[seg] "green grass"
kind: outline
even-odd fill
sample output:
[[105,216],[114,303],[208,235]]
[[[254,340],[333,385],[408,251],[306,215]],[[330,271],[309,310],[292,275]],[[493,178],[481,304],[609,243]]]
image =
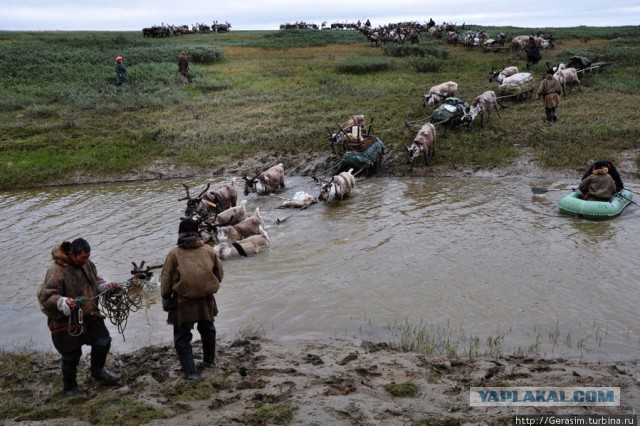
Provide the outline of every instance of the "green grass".
[[243,416],[243,419],[246,424],[277,424],[277,425],[290,423],[293,418],[294,413],[297,409],[286,403],[282,403],[280,404],[264,404],[252,412]]
[[89,408],[89,417],[91,424],[117,425],[130,426],[144,424],[156,419],[162,419],[167,417],[166,413],[141,401],[137,401],[129,397],[112,396],[93,400]]
[[[3,76],[3,95],[0,99],[0,189],[37,185],[81,175],[109,177],[162,161],[202,168],[214,168],[265,152],[318,155],[330,154],[326,127],[333,128],[353,114],[363,113],[396,161],[395,173],[407,172],[401,148],[414,137],[404,126],[404,121],[424,121],[431,111],[422,107],[423,94],[433,85],[450,79],[459,83],[459,96],[469,101],[484,91],[498,88],[487,80],[490,69],[514,64],[524,70],[524,57],[508,53],[487,53],[422,38],[420,45],[374,47],[359,31],[287,31],[234,31],[222,34],[183,35],[159,39],[145,39],[137,32],[0,32],[0,71]],[[583,92],[574,91],[561,101],[558,125],[544,126],[542,101],[521,102],[501,111],[501,119],[494,113],[482,129],[476,123],[471,129],[439,130],[435,166],[488,168],[507,165],[519,155],[520,149],[531,149],[537,162],[546,168],[582,170],[594,160],[605,157],[617,162],[626,151],[637,149],[640,124],[635,111],[640,99],[640,83],[635,74],[640,62],[640,27],[580,27],[541,29],[557,38],[555,49],[542,51],[543,61],[531,70],[537,80],[545,72],[544,62],[565,62],[573,54],[594,60],[615,62],[598,73],[582,75]],[[123,55],[131,80],[128,85],[113,85],[115,54]],[[192,70],[189,83],[177,71],[176,59],[181,50],[188,53]],[[510,37],[539,29],[504,27],[482,27],[492,36],[503,30]]]
[[412,381],[401,383],[390,383],[385,385],[384,387],[387,392],[393,396],[398,397],[413,397],[417,395],[420,389],[418,385]]

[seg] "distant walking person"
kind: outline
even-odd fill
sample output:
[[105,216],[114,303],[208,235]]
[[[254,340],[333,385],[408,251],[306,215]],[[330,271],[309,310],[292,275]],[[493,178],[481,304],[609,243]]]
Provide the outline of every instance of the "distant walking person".
[[120,85],[124,83],[129,81],[129,78],[121,56],[117,56],[116,58],[115,71],[115,81],[117,85]]
[[214,320],[217,310],[214,294],[218,291],[224,275],[222,263],[211,246],[204,243],[198,232],[198,223],[192,219],[188,218],[182,220],[179,226],[177,245],[167,254],[163,267],[161,278],[161,293],[163,308],[168,314],[167,323],[173,325],[173,333],[174,345],[186,380],[197,380],[196,369],[191,341],[194,324],[197,324],[197,329],[201,336],[204,366],[213,366],[215,362],[216,331]]
[[560,83],[555,79],[553,77],[554,71],[548,68],[546,76],[542,81],[539,87],[537,94],[539,98],[542,97],[544,103],[546,115],[546,122],[557,122],[556,109],[560,101],[561,87]]
[[188,60],[185,52],[181,52],[178,59],[178,69],[179,71],[183,76],[188,78],[189,68]]

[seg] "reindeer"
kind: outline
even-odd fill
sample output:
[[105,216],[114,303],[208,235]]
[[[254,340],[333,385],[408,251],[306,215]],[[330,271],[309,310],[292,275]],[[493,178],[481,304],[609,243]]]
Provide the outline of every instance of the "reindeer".
[[304,209],[308,208],[311,204],[316,204],[318,201],[317,197],[311,195],[305,192],[300,191],[295,194],[293,198],[285,200],[281,205],[277,207],[278,209],[291,208],[295,208]]
[[254,192],[260,195],[265,195],[276,192],[285,187],[284,178],[284,171],[283,164],[281,163],[268,169],[258,174],[252,178],[248,178],[246,175],[242,177],[245,181],[244,195],[248,195],[250,193]]
[[498,100],[494,91],[486,91],[475,98],[471,106],[466,109],[463,117],[462,118],[462,122],[466,122],[468,127],[471,127],[472,123],[478,115],[480,115],[481,121],[481,127],[483,127],[483,118],[485,111],[488,117],[492,108],[493,108],[501,119],[500,114],[498,109],[498,105],[503,106]]
[[213,220],[206,222],[212,225],[218,225],[225,226],[234,225],[239,223],[247,218],[246,204],[247,200],[243,200],[240,205],[235,206],[227,209],[217,214]]
[[441,102],[448,97],[452,97],[456,94],[458,87],[458,83],[451,81],[450,81],[431,87],[428,94],[424,95],[424,100],[423,105],[424,107],[436,105],[436,104]]
[[348,171],[342,172],[337,175],[333,176],[329,182],[324,182],[320,181],[322,184],[318,200],[324,201],[337,200],[341,201],[350,195],[351,191],[355,188],[355,178],[352,173],[354,169],[349,169]]
[[409,164],[413,167],[415,160],[422,151],[425,161],[425,165],[430,165],[430,159],[435,156],[436,132],[435,126],[431,123],[426,123],[421,127],[413,141],[410,147],[405,145],[408,158],[407,159],[407,164]]
[[178,201],[187,201],[187,207],[185,211],[185,216],[190,217],[197,214],[207,221],[212,214],[216,215],[220,212],[232,207],[236,206],[237,198],[237,191],[235,187],[235,179],[233,179],[230,184],[225,184],[217,187],[209,192],[210,184],[209,182],[206,187],[199,195],[194,198],[190,197],[188,186],[183,183],[187,196]]
[[217,20],[215,21],[214,21],[212,26],[211,29],[212,31],[220,33],[229,31],[231,27],[231,24],[226,21],[225,20],[225,24],[218,24]]
[[233,257],[242,256],[247,257],[247,256],[256,254],[268,248],[271,242],[266,232],[261,225],[259,228],[259,234],[251,236],[236,242],[223,242],[213,246],[214,252],[223,260]]
[[519,72],[517,66],[509,66],[497,71],[492,69],[490,75],[489,82],[495,81],[501,84],[505,78],[513,75]]
[[218,241],[225,240],[241,240],[253,235],[259,235],[259,228],[264,226],[264,221],[259,211],[259,206],[253,215],[249,217],[237,224],[233,225],[217,227],[217,237]]
[[[571,93],[573,85],[577,85],[579,90],[581,91],[581,83],[578,77],[577,70],[574,68],[567,68],[564,63],[560,63],[555,67],[553,69],[554,73],[553,78],[557,80],[560,84],[562,89],[562,95],[566,97],[566,86],[569,86]],[[548,69],[550,69],[548,61],[546,64]]]

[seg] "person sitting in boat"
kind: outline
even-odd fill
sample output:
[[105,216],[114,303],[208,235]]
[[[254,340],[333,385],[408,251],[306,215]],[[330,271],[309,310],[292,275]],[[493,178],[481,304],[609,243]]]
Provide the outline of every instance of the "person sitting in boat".
[[592,173],[579,183],[578,189],[583,193],[582,198],[586,200],[605,201],[609,201],[616,190],[616,184],[613,178],[608,174],[609,170],[606,164],[598,164],[593,166]]
[[625,188],[620,175],[616,168],[612,162],[607,160],[599,160],[594,163],[585,173],[582,178],[582,180],[586,179],[588,176],[592,174],[594,169],[604,166],[608,167],[608,173],[613,179],[616,185],[616,192],[618,192]]

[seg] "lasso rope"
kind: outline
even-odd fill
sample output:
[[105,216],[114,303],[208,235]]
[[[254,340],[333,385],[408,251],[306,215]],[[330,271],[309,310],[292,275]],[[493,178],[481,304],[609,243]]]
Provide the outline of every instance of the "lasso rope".
[[112,324],[117,326],[118,332],[125,340],[124,333],[128,319],[129,313],[137,311],[142,305],[142,298],[140,292],[130,292],[132,287],[139,285],[139,281],[133,278],[123,283],[117,283],[121,288],[116,291],[106,290],[91,298],[79,297],[74,299],[78,307],[72,311],[69,320],[68,333],[72,336],[80,336],[84,331],[84,324],[83,311],[81,307],[84,301],[98,299],[103,314],[108,317]]
[[121,288],[117,292],[112,292],[108,290],[100,294],[100,303],[103,313],[108,317],[112,324],[117,326],[118,333],[122,335],[125,341],[124,331],[128,321],[129,312],[136,312],[142,305],[142,298],[140,292],[131,293],[130,289],[135,284],[133,280],[129,280],[125,283],[119,284]]

